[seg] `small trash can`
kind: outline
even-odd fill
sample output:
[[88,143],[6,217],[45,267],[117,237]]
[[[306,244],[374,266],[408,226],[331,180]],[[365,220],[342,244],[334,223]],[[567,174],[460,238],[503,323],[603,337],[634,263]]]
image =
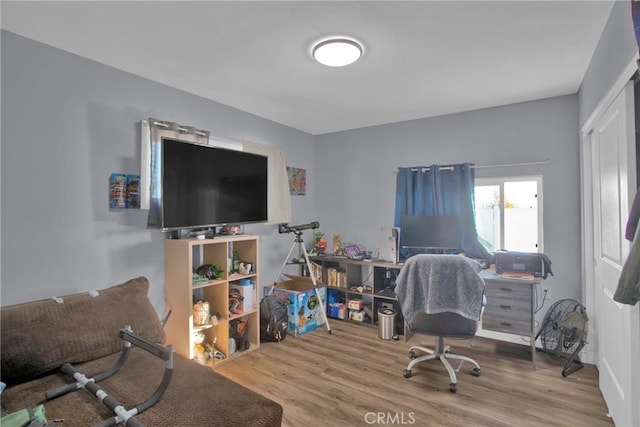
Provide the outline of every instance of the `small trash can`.
[[378,311],[378,319],[379,329],[378,334],[379,338],[387,340],[392,340],[395,334],[395,326],[396,310],[389,308],[379,308]]

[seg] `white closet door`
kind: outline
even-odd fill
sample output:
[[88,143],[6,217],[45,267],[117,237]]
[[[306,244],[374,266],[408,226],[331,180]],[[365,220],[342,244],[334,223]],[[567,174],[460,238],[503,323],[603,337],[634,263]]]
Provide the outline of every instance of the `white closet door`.
[[638,330],[632,321],[632,313],[636,308],[615,302],[613,298],[624,263],[629,253],[630,245],[623,237],[629,210],[629,200],[635,192],[635,165],[633,148],[633,88],[630,82],[594,124],[591,140],[593,196],[595,310],[594,317],[598,337],[598,360],[600,387],[611,416],[618,427],[632,426],[636,425],[634,409],[639,400],[634,385],[639,371],[635,344],[638,340]]

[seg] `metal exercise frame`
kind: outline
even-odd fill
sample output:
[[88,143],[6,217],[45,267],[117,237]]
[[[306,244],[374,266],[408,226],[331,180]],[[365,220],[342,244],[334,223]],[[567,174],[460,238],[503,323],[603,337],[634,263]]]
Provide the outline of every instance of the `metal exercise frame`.
[[[142,423],[134,417],[156,404],[168,387],[173,373],[173,349],[171,345],[165,347],[151,342],[134,334],[129,326],[120,330],[119,335],[125,344],[119,360],[109,369],[90,378],[78,371],[70,364],[66,363],[60,368],[62,372],[74,378],[76,382],[45,392],[45,400],[49,401],[63,395],[83,388],[87,390],[99,400],[108,408],[115,413],[115,416],[100,423],[94,427],[111,427],[121,423],[131,427],[145,427]],[[96,384],[110,377],[118,372],[128,357],[132,344],[145,350],[166,362],[163,378],[160,384],[152,395],[144,402],[129,410],[125,409],[123,405],[115,399],[103,388]]]

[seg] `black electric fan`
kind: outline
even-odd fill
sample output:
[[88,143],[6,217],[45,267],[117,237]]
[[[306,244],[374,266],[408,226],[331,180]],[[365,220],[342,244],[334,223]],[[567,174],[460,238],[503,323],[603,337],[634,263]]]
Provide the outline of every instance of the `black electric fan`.
[[578,355],[587,342],[587,333],[588,319],[585,306],[573,299],[563,299],[556,302],[550,307],[545,316],[540,329],[535,338],[540,337],[543,351],[555,359],[567,359],[562,371],[564,377],[580,369],[584,366]]

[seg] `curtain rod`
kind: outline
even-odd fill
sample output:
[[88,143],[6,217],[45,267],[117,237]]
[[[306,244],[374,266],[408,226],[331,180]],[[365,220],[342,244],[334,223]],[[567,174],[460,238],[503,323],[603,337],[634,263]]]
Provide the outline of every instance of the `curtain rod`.
[[[480,165],[471,165],[471,168],[479,169],[490,168],[508,167],[523,166],[538,165],[542,165],[551,163],[550,159],[539,161],[526,162],[512,163],[494,164]],[[453,165],[449,166],[444,166],[440,167],[440,170],[453,170]],[[424,167],[422,171],[431,169],[428,167]],[[413,171],[417,170],[417,168],[412,168]],[[397,171],[393,172],[397,174]]]
[[[180,132],[185,133],[189,133],[193,132],[195,134],[201,136],[206,137],[209,135],[204,131],[203,131],[195,129],[191,129],[177,125],[175,129]],[[157,121],[153,121],[152,123],[153,125],[168,129],[171,126],[167,123]]]
[[487,168],[500,167],[526,166],[533,165],[540,165],[552,163],[551,162],[550,158],[545,160],[540,161],[524,162],[516,163],[494,164],[483,165],[471,166],[477,169]]

